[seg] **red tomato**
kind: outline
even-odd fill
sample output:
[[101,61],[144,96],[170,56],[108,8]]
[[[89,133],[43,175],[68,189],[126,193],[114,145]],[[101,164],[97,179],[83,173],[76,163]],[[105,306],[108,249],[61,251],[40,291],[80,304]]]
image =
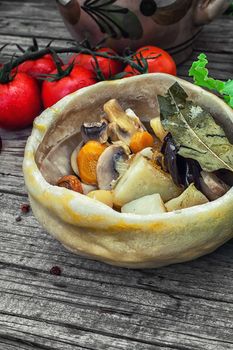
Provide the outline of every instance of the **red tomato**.
[[[122,72],[123,68],[123,64],[121,62],[107,58],[96,56],[97,62],[98,60],[99,67],[105,79],[109,79],[110,77],[115,75],[118,73]],[[96,64],[95,60],[92,55],[91,55],[80,53],[81,54],[76,54],[71,57],[69,61],[69,63],[73,62],[82,66],[94,72],[96,72]],[[116,52],[109,48],[101,48],[95,51],[98,52],[103,53],[107,53],[110,55],[116,55]]]
[[20,64],[17,69],[18,72],[26,73],[31,76],[35,78],[37,78],[42,74],[48,74],[52,72],[56,67],[56,66],[50,54],[48,54],[44,56],[35,60],[28,60]]
[[[160,48],[153,46],[145,46],[136,51],[136,55],[135,55],[140,61],[142,57],[146,59],[147,59],[148,67],[148,73],[165,73],[173,75],[176,75],[177,71],[176,69],[176,65],[172,57],[167,52]],[[129,65],[128,64],[124,70],[124,72],[130,73],[127,76],[127,77],[141,74],[137,70],[133,68]],[[134,58],[134,62],[137,63],[136,58]],[[160,55],[159,57],[155,58],[154,57],[158,55]]]
[[41,102],[40,93],[37,81],[33,78],[24,73],[17,73],[13,80],[7,83],[0,83],[0,127],[8,129],[12,129],[23,128],[31,124],[35,117],[40,114],[41,108]]
[[[96,79],[91,71],[78,65],[74,65],[73,69],[68,76],[62,77],[58,80],[54,81],[49,81],[45,80],[42,85],[42,98],[45,109],[46,108],[50,107],[65,96],[73,92],[82,88],[96,83]],[[66,65],[61,67],[64,71],[68,66]],[[57,74],[57,70],[50,73],[53,74]]]

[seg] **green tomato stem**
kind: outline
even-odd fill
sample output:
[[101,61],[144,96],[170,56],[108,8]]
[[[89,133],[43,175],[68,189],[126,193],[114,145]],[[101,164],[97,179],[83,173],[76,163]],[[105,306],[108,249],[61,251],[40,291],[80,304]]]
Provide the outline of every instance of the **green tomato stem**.
[[10,71],[15,68],[22,63],[28,60],[35,60],[42,57],[47,54],[52,54],[53,51],[57,54],[68,53],[82,53],[94,56],[95,57],[101,57],[119,61],[125,64],[129,64],[131,67],[140,72],[141,72],[142,68],[137,63],[132,60],[132,55],[127,56],[111,55],[107,53],[100,52],[96,52],[92,50],[82,46],[79,43],[78,45],[67,48],[59,47],[47,47],[43,49],[36,51],[30,51],[24,52],[26,53],[21,56],[16,58],[12,61],[8,62],[4,65],[4,70],[10,74]]

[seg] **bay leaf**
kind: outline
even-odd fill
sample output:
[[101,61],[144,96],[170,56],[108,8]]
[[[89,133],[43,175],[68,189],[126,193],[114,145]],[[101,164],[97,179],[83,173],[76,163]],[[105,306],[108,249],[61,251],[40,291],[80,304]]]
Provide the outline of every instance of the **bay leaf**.
[[222,127],[216,123],[214,119],[210,113],[187,99],[187,95],[183,88],[176,82],[168,91],[166,96],[158,96],[161,116],[161,121],[163,126],[166,131],[171,133],[176,145],[178,148],[178,154],[186,158],[190,158],[198,161],[202,169],[209,172],[215,171],[221,169],[227,169],[233,172],[233,146],[228,140]]

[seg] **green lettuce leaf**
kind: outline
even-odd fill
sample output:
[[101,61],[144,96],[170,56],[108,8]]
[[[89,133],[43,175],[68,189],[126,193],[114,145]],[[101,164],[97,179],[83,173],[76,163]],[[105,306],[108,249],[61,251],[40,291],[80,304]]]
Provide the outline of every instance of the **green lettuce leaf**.
[[207,56],[203,53],[198,56],[198,60],[193,62],[193,63],[189,71],[189,76],[193,77],[194,81],[195,84],[199,86],[204,87],[217,92],[221,95],[222,95],[227,104],[233,108],[233,80],[229,80],[226,82],[209,77],[209,72],[207,68],[206,67],[208,63]]
[[228,80],[225,84],[223,91],[224,98],[227,103],[233,108],[233,80]]

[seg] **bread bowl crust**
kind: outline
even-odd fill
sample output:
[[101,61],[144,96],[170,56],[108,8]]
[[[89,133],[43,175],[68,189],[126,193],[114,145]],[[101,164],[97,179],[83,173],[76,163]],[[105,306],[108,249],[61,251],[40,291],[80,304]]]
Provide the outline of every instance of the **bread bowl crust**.
[[[99,83],[93,86],[85,88],[66,97],[50,108],[44,111],[34,122],[32,133],[26,145],[23,166],[24,177],[34,215],[46,230],[69,249],[81,255],[115,265],[130,268],[144,268],[157,267],[190,260],[211,252],[228,240],[233,237],[233,187],[227,194],[215,201],[203,205],[168,213],[147,216],[130,214],[122,214],[91,198],[69,190],[52,185],[45,179],[40,170],[46,154],[54,147],[54,143],[63,139],[75,130],[75,123],[82,124],[82,118],[98,119],[102,104],[111,98],[116,98],[126,107],[134,108],[139,116],[147,120],[158,115],[158,110],[156,98],[157,94],[163,94],[176,80],[183,86],[192,100],[206,108],[224,124],[226,131],[233,125],[233,111],[221,100],[214,95],[190,83],[166,74],[149,74],[116,81]],[[228,135],[232,143],[232,128]],[[78,117],[78,123],[75,117],[75,113]]]

